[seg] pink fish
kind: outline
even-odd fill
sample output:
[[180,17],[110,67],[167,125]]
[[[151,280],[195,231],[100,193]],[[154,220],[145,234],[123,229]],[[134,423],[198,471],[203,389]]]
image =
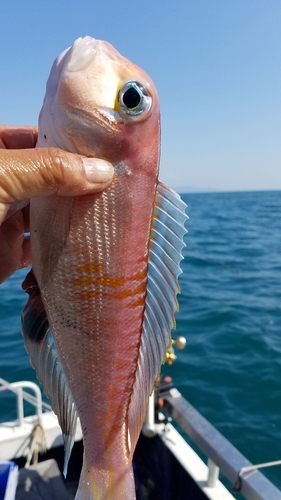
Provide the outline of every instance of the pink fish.
[[87,37],[79,39],[55,60],[48,80],[45,100],[40,114],[38,147],[54,146],[90,157],[98,157],[112,162],[115,169],[114,181],[103,193],[67,198],[56,196],[31,200],[31,236],[34,273],[29,274],[23,286],[30,295],[22,320],[25,343],[33,364],[57,415],[64,434],[66,455],[65,472],[75,433],[77,414],[80,418],[84,443],[84,459],[76,500],[135,500],[135,488],[132,467],[132,457],[145,415],[148,399],[170,343],[177,301],[179,266],[184,234],[185,206],[178,195],[158,182],[160,139],[159,103],[156,89],[150,78],[139,68],[123,57],[109,43]]

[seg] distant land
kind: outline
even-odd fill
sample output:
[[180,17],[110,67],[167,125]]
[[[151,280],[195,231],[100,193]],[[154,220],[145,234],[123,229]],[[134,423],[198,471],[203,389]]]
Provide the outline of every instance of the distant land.
[[277,189],[227,189],[196,187],[198,186],[188,186],[184,187],[180,186],[171,186],[174,190],[180,194],[211,193],[218,193],[239,192],[253,192],[274,191],[281,191],[281,189],[275,188]]

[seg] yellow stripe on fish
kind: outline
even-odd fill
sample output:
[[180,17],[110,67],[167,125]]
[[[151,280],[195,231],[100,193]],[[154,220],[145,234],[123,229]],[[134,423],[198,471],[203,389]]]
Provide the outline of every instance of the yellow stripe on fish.
[[98,297],[121,300],[133,297],[135,297],[134,302],[130,301],[127,305],[127,307],[134,307],[138,305],[144,305],[144,297],[147,285],[147,268],[130,276],[113,277],[107,274],[102,274],[102,264],[90,263],[88,265],[76,267],[76,271],[80,271],[83,266],[83,273],[85,268],[92,270],[90,275],[83,275],[73,279],[72,282],[75,286],[88,288],[91,287],[91,289],[85,290],[79,292],[79,298],[82,300]]

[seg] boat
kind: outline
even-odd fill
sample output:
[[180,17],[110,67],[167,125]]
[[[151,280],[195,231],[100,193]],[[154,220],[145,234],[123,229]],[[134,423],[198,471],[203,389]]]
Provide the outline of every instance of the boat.
[[[281,500],[281,491],[263,475],[258,466],[252,464],[181,395],[174,385],[170,377],[163,376],[155,383],[155,389],[150,398],[146,417],[134,456],[133,465],[135,477],[137,500],[232,500],[237,497],[249,500]],[[5,394],[12,392],[16,394],[17,420],[0,423],[0,500],[74,500],[81,469],[83,453],[82,433],[79,424],[66,479],[62,475],[64,454],[62,434],[57,419],[50,406],[42,400],[41,390],[37,384],[27,381],[9,383],[0,378],[0,408],[4,407]],[[1,494],[1,464],[5,469],[5,492]],[[24,399],[31,405],[33,414],[26,416],[24,412]],[[226,487],[218,473],[229,481],[230,487]]]

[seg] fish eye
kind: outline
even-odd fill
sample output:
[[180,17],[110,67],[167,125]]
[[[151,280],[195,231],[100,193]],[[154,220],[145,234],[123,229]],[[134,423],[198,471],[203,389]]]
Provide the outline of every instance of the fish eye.
[[124,84],[121,88],[118,95],[118,100],[121,110],[127,115],[133,116],[137,116],[149,111],[152,103],[152,98],[147,89],[143,85],[136,81],[129,81]]

